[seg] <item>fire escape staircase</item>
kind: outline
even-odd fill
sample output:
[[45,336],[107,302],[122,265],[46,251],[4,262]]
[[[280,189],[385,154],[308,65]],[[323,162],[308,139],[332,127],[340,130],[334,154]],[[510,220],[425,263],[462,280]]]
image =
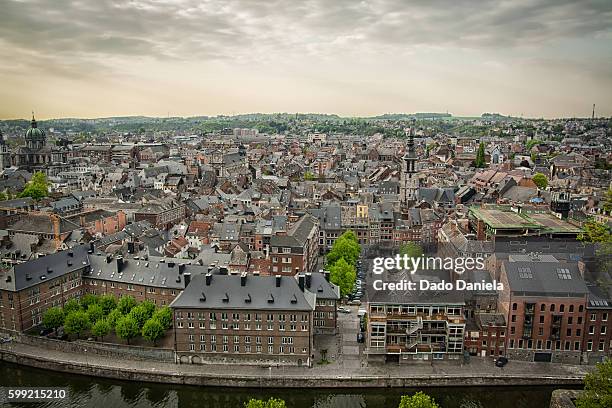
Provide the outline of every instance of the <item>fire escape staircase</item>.
[[407,342],[407,348],[410,349],[414,347],[418,344],[419,340],[419,335],[418,331],[423,329],[423,324],[422,317],[418,316],[416,321],[410,323],[410,327],[406,328],[406,333],[408,337]]

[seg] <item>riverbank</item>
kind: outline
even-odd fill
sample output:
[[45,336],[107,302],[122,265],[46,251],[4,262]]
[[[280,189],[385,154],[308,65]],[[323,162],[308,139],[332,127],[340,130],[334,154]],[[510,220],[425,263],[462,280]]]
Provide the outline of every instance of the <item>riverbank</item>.
[[346,368],[336,364],[318,365],[312,368],[290,367],[263,367],[220,365],[187,365],[150,361],[132,361],[93,355],[68,353],[60,351],[43,349],[19,343],[9,343],[0,347],[0,360],[31,367],[68,373],[122,380],[161,383],[222,387],[273,388],[382,388],[483,386],[582,385],[585,374],[593,367],[539,363],[511,362],[502,369],[495,367],[490,359],[473,359],[468,365],[455,362],[418,363],[402,366],[386,364],[355,368]]

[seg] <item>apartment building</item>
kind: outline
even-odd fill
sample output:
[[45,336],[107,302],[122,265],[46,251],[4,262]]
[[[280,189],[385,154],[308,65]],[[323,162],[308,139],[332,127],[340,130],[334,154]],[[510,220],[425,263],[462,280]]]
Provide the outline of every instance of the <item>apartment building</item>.
[[303,278],[305,289],[316,295],[316,305],[314,313],[314,318],[313,322],[315,334],[335,334],[337,327],[337,308],[340,297],[340,287],[330,282],[330,275],[327,271],[323,273],[308,273],[298,276],[298,282],[301,288]]
[[174,314],[175,347],[178,362],[196,364],[211,362],[246,364],[262,364],[311,366],[313,356],[313,315],[316,305],[316,295],[305,289],[305,277],[296,278],[287,276],[250,276],[245,273],[238,275],[195,275],[190,284],[171,304]]
[[286,235],[275,235],[270,237],[272,269],[272,274],[290,275],[292,276],[298,273],[314,271],[317,265],[319,250],[318,246],[319,232],[319,226],[318,222],[313,216],[306,214],[299,219],[287,232]]
[[462,293],[457,291],[418,291],[419,281],[424,280],[434,283],[450,282],[448,271],[420,271],[415,274],[399,271],[379,275],[382,282],[415,282],[417,290],[373,290],[373,282],[368,283],[368,319],[366,352],[369,360],[402,363],[407,363],[414,360],[430,360],[457,359],[463,356],[464,347],[463,342],[466,323],[464,316],[464,302]]

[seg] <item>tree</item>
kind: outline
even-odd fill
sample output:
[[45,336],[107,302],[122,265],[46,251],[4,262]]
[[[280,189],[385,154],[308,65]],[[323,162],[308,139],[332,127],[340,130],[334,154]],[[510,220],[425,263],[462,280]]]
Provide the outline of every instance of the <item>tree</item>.
[[398,408],[440,408],[440,406],[435,402],[433,398],[426,394],[422,392],[418,392],[411,396],[402,396],[400,403]]
[[146,339],[152,342],[155,347],[157,341],[164,336],[165,330],[159,320],[152,318],[145,322],[142,328],[142,336]]
[[101,305],[95,303],[91,303],[87,309],[87,313],[90,320],[92,324],[96,322],[104,317],[104,311]]
[[315,175],[311,172],[310,171],[306,171],[303,177],[305,181],[312,181],[316,179]]
[[118,337],[127,341],[128,345],[130,340],[138,335],[140,330],[136,321],[133,317],[129,316],[124,316],[116,322],[115,331]]
[[548,180],[546,176],[544,174],[540,173],[536,173],[533,177],[532,179],[533,181],[539,189],[544,189],[546,188],[548,184]]
[[119,310],[123,315],[127,315],[137,304],[136,300],[131,296],[122,296],[119,300],[117,307]]
[[111,328],[115,328],[118,321],[119,320],[124,316],[118,308],[113,310],[107,315],[106,319],[109,324]]
[[142,329],[146,321],[150,318],[152,314],[149,314],[149,312],[146,307],[145,308],[142,304],[133,308],[128,315],[129,316],[133,318],[137,324],[139,329]]
[[257,399],[251,399],[245,404],[245,408],[286,408],[286,404],[284,400],[280,399],[271,398],[266,401]]
[[152,318],[157,320],[161,323],[164,330],[168,330],[172,324],[173,316],[172,310],[169,307],[165,306],[155,311],[152,317]]
[[40,200],[48,195],[48,183],[47,178],[45,174],[41,172],[35,172],[31,180],[25,185],[24,190],[20,193],[19,197],[30,197],[36,200]]
[[84,311],[80,310],[76,310],[67,314],[64,323],[64,329],[67,334],[76,334],[79,339],[81,334],[86,331],[91,327],[91,323],[88,314]]
[[583,230],[578,238],[583,241],[593,243],[612,243],[611,228],[606,224],[598,222],[594,220],[588,220],[583,226]]
[[99,303],[99,297],[93,294],[86,294],[81,298],[80,303],[83,309],[87,310],[90,305],[93,304]]
[[59,307],[50,307],[43,315],[43,326],[48,329],[52,329],[55,330],[64,324],[65,315],[63,310]]
[[406,255],[410,258],[417,258],[422,256],[423,254],[423,250],[420,245],[414,242],[408,242],[408,243],[401,245],[399,249],[399,253],[401,256]]
[[356,276],[356,272],[354,266],[348,264],[344,258],[340,258],[335,264],[330,267],[330,281],[340,287],[341,296],[345,296],[351,292],[355,283]]
[[596,369],[585,376],[585,388],[584,392],[576,401],[576,408],[603,408],[612,407],[612,359],[608,358],[605,361],[596,365]]
[[485,146],[483,142],[480,142],[475,161],[475,167],[479,168],[483,168],[486,167],[485,156]]
[[79,302],[76,298],[72,298],[65,303],[63,309],[65,314],[67,315],[74,311],[78,311],[82,310],[81,306]]
[[91,333],[96,339],[99,338],[103,338],[110,333],[111,327],[107,319],[98,319],[93,325],[91,329]]
[[354,232],[349,230],[336,239],[330,251],[327,255],[327,263],[331,265],[335,264],[340,258],[344,258],[350,265],[355,265],[361,253],[361,247]]
[[138,305],[142,307],[147,311],[149,319],[152,316],[156,309],[156,305],[151,301],[149,300],[145,300]]
[[102,295],[104,296],[100,297],[99,302],[98,302],[102,308],[106,316],[107,315],[112,311],[112,310],[116,308],[117,304],[117,302],[114,296],[112,295]]
[[607,190],[606,195],[604,200],[603,209],[608,213],[612,213],[612,188],[611,188]]

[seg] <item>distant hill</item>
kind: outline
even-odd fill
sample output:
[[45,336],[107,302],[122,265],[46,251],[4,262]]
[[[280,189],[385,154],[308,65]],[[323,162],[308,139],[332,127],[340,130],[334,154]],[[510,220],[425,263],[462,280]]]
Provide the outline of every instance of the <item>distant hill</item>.
[[453,116],[448,113],[414,113],[410,114],[400,113],[394,114],[385,114],[377,116],[372,117],[369,119],[394,120],[421,119],[428,119],[449,118]]
[[483,113],[481,116],[482,119],[491,120],[510,120],[517,119],[517,118],[510,116],[505,116],[501,114],[497,113]]

